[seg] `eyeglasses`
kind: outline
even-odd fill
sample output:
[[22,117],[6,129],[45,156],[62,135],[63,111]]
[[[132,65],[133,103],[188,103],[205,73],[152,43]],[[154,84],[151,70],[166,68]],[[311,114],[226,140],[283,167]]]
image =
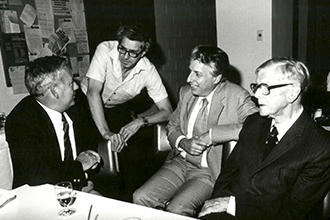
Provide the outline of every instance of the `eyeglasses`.
[[141,51],[129,50],[123,46],[119,44],[117,48],[117,49],[120,54],[126,55],[127,52],[129,56],[133,58],[135,58],[139,56],[143,51],[143,50]]
[[264,95],[268,95],[270,94],[270,90],[273,89],[283,87],[289,85],[294,85],[291,83],[284,84],[272,85],[270,86],[265,83],[258,84],[254,83],[252,83],[251,82],[250,87],[253,93],[256,93],[258,89],[260,89],[262,94]]

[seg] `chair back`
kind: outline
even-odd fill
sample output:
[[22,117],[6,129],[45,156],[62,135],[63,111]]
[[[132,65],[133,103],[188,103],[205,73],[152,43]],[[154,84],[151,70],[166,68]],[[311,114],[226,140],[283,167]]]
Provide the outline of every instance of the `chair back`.
[[237,142],[238,141],[230,141],[223,144],[223,146],[222,164],[222,168],[225,162],[228,158],[230,154],[234,148]]
[[0,168],[1,166],[0,173],[0,188],[10,190],[12,189],[13,177],[13,170],[11,158],[9,149],[8,144],[5,139],[5,134],[3,130],[1,130],[0,133]]
[[154,133],[155,141],[155,153],[156,155],[160,153],[165,153],[170,151],[171,149],[171,147],[169,141],[168,142],[166,131],[166,127],[167,123],[163,122],[165,123],[160,123],[155,125],[155,135]]
[[119,168],[119,164],[117,152],[113,152],[111,148],[111,142],[106,140],[101,140],[98,144],[98,152],[102,159],[101,164],[99,175],[108,175],[115,176],[120,172]]
[[323,218],[326,219],[330,219],[330,190],[325,197],[323,203]]

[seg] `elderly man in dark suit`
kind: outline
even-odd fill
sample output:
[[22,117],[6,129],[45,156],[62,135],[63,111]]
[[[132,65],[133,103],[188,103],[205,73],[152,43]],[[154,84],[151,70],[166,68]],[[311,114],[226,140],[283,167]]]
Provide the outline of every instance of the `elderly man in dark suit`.
[[269,60],[256,69],[256,83],[251,83],[251,88],[258,100],[260,108],[260,114],[255,114],[247,118],[240,133],[239,140],[236,146],[226,162],[222,171],[216,183],[211,200],[206,201],[199,215],[203,219],[243,219],[264,220],[271,219],[278,220],[283,219],[287,220],[296,219],[321,219],[319,207],[330,188],[330,134],[311,119],[301,104],[301,95],[307,88],[310,82],[310,78],[308,70],[304,64],[291,58],[280,57]]
[[49,57],[39,58],[27,64],[25,74],[25,84],[30,94],[19,102],[7,117],[5,128],[6,135],[6,139],[9,145],[14,171],[13,188],[18,187],[24,184],[35,185],[49,183],[54,184],[57,182],[67,180],[77,183],[79,188],[88,182],[86,182],[86,172],[97,165],[100,160],[99,154],[89,149],[96,149],[97,144],[96,137],[94,138],[88,126],[88,120],[83,119],[81,112],[73,107],[70,111],[66,111],[75,104],[74,97],[77,86],[73,80],[72,72],[68,66],[65,58],[51,56]]
[[222,144],[226,142],[238,139],[239,132],[246,117],[258,111],[248,92],[239,86],[226,80],[229,63],[228,55],[222,50],[214,46],[197,46],[192,52],[190,63],[190,74],[187,80],[189,85],[182,88],[180,92],[180,100],[176,109],[170,119],[168,126],[168,139],[173,149],[164,165],[153,177],[133,194],[134,203],[151,207],[158,208],[175,213],[194,217],[196,211],[211,194],[216,179],[221,170]]

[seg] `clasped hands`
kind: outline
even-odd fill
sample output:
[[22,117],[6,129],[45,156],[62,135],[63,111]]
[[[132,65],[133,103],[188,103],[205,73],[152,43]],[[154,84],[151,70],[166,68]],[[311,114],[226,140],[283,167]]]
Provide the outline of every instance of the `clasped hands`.
[[119,133],[113,133],[109,132],[105,135],[102,137],[105,139],[111,141],[111,147],[114,152],[121,152],[124,146],[127,146],[127,142],[131,136],[133,136],[143,125],[143,121],[139,118],[136,119],[124,126],[120,129]]
[[95,169],[100,162],[101,162],[101,158],[99,154],[94,151],[90,150],[88,150],[80,153],[76,159],[78,161],[82,164],[83,170],[86,171],[90,169]]
[[192,155],[197,156],[201,154],[208,148],[212,145],[212,142],[209,135],[209,132],[205,132],[205,133],[199,136],[195,136],[189,139],[182,139],[180,142],[179,146],[186,152]]

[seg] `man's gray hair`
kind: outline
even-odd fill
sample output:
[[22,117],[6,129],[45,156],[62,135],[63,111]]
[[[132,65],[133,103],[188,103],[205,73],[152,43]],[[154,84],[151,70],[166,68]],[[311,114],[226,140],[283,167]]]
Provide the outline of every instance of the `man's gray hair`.
[[305,64],[299,61],[298,61],[291,57],[276,57],[269,60],[268,60],[259,66],[256,70],[256,74],[257,74],[262,70],[266,68],[275,68],[275,70],[280,72],[286,77],[299,83],[301,88],[302,93],[303,92],[307,92],[309,86],[310,86],[311,82],[310,75],[308,69],[305,65]]
[[62,82],[60,71],[67,65],[67,61],[65,58],[56,56],[45,56],[47,57],[38,58],[33,61],[29,62],[26,66],[25,71],[25,85],[28,91],[32,96],[37,97],[43,96],[48,89],[51,84],[55,83]]

